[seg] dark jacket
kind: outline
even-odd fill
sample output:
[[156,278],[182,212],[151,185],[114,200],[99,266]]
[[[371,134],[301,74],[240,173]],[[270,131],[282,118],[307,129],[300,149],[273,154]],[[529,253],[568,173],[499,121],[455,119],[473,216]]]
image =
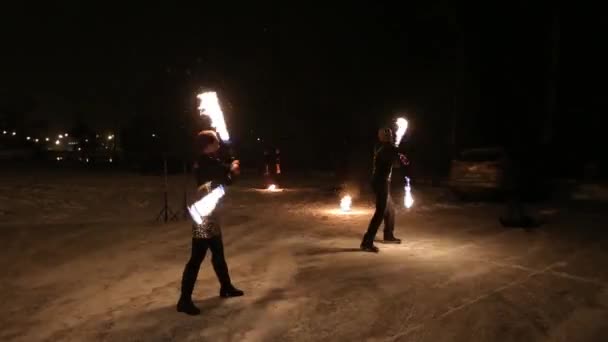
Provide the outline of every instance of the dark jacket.
[[197,185],[200,186],[210,182],[212,183],[212,189],[220,185],[231,185],[233,181],[234,175],[230,170],[230,166],[221,162],[219,159],[206,155],[201,155],[197,161],[196,171]]
[[389,143],[383,143],[376,146],[374,153],[373,167],[372,176],[372,183],[374,186],[383,184],[391,181],[392,170],[394,162],[398,159],[398,152],[397,147]]
[[[197,180],[198,194],[201,198],[213,189],[221,185],[225,186],[232,184],[234,175],[230,170],[230,166],[223,163],[217,158],[205,155],[203,155],[198,158],[195,171]],[[210,216],[205,217],[202,224],[192,224],[193,239],[206,239],[221,235],[221,230],[218,216],[214,212]],[[210,186],[204,186],[210,183]]]

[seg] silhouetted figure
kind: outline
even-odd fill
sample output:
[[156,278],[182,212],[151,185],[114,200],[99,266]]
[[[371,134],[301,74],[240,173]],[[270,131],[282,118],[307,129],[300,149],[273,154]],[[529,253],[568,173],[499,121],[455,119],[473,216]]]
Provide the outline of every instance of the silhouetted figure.
[[528,214],[525,208],[525,203],[527,195],[531,194],[538,188],[537,184],[534,184],[535,178],[534,168],[538,157],[534,155],[534,148],[533,144],[527,143],[530,139],[524,140],[522,136],[516,136],[508,145],[506,151],[506,158],[504,161],[504,171],[503,190],[505,198],[505,214],[499,218],[500,223],[506,227],[510,227],[531,228],[539,226],[538,222]]
[[273,184],[277,184],[282,173],[280,161],[280,150],[277,148],[265,148],[264,151],[264,174],[266,186]]
[[[219,295],[224,298],[229,297],[242,296],[243,292],[232,285],[224,255],[221,231],[217,215],[214,213],[204,218],[201,224],[193,224],[192,252],[190,259],[186,265],[183,274],[181,288],[181,295],[177,305],[177,311],[192,315],[198,315],[201,311],[192,303],[192,294],[201,264],[208,250],[211,250],[213,267],[221,286]],[[235,160],[229,165],[223,164],[216,156],[220,146],[216,133],[212,131],[202,131],[197,138],[197,147],[201,154],[198,159],[196,172],[198,189],[201,198],[219,185],[230,185],[235,176],[239,174],[239,161]]]
[[379,143],[374,152],[374,156],[372,178],[372,187],[376,197],[376,210],[369,224],[367,231],[364,235],[360,246],[362,250],[372,252],[379,252],[378,248],[373,243],[377,232],[382,222],[384,222],[384,243],[401,243],[401,240],[394,236],[395,213],[390,194],[390,188],[393,164],[401,158],[404,163],[406,163],[404,156],[399,154],[397,148],[393,143],[392,131],[387,128],[378,130]]

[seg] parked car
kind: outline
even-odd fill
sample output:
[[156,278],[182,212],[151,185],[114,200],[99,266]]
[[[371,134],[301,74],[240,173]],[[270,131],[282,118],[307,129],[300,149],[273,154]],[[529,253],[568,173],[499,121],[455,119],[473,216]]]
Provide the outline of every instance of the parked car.
[[451,163],[448,181],[448,186],[453,192],[462,197],[466,197],[484,195],[496,195],[500,194],[502,188],[505,171],[505,166],[506,154],[504,149],[499,147],[490,147],[488,148],[475,148],[463,150],[454,157]]

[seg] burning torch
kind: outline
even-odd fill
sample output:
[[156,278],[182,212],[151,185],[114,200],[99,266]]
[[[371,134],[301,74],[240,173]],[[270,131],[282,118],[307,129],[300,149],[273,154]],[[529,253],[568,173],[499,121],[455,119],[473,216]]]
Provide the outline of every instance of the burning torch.
[[[215,129],[223,143],[229,144],[230,138],[225,122],[224,117],[216,92],[210,91],[201,93],[196,97],[200,100],[199,111],[201,116],[205,115],[209,117],[212,127]],[[220,199],[224,196],[225,192],[224,187],[220,186],[208,192],[201,198],[191,205],[187,207],[189,213],[195,223],[199,225],[203,223],[204,219],[212,213]],[[206,184],[201,187],[209,189],[212,184]],[[235,158],[230,156],[231,162]]]
[[[395,147],[397,147],[400,145],[401,141],[407,130],[408,126],[408,121],[404,118],[399,118],[396,120],[397,130],[396,132]],[[410,177],[405,177],[406,184],[404,190],[405,190],[404,197],[404,206],[409,209],[413,206],[414,200],[411,194]],[[403,165],[409,165],[409,161],[405,155],[399,153],[399,159]]]
[[211,127],[215,129],[223,143],[228,146],[229,154],[229,160],[232,161],[235,159],[230,148],[230,138],[225,121],[223,112],[220,105],[217,93],[213,91],[208,91],[196,95],[200,102],[198,109],[201,116],[205,115],[210,119]]

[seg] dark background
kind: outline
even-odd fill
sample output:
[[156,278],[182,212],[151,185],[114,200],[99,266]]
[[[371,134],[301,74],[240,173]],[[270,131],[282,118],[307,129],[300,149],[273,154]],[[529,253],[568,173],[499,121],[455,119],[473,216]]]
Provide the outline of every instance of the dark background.
[[[545,1],[466,5],[448,1],[416,1],[405,4],[313,4],[199,2],[191,5],[64,2],[52,4],[2,5],[0,128],[37,132],[72,130],[117,132],[127,160],[167,152],[177,159],[189,157],[190,136],[199,126],[196,93],[202,89],[215,89],[219,94],[239,157],[250,163],[260,158],[263,145],[281,146],[283,162],[290,168],[332,169],[340,165],[367,165],[377,128],[388,124],[401,113],[411,122],[406,147],[421,174],[444,175],[451,155],[463,147],[523,144],[546,161],[552,175],[581,177],[585,165],[593,161],[606,174],[606,157],[601,118],[605,75],[603,46],[605,23],[599,10],[582,4],[558,7],[558,2]],[[149,139],[153,131],[162,139]]]

